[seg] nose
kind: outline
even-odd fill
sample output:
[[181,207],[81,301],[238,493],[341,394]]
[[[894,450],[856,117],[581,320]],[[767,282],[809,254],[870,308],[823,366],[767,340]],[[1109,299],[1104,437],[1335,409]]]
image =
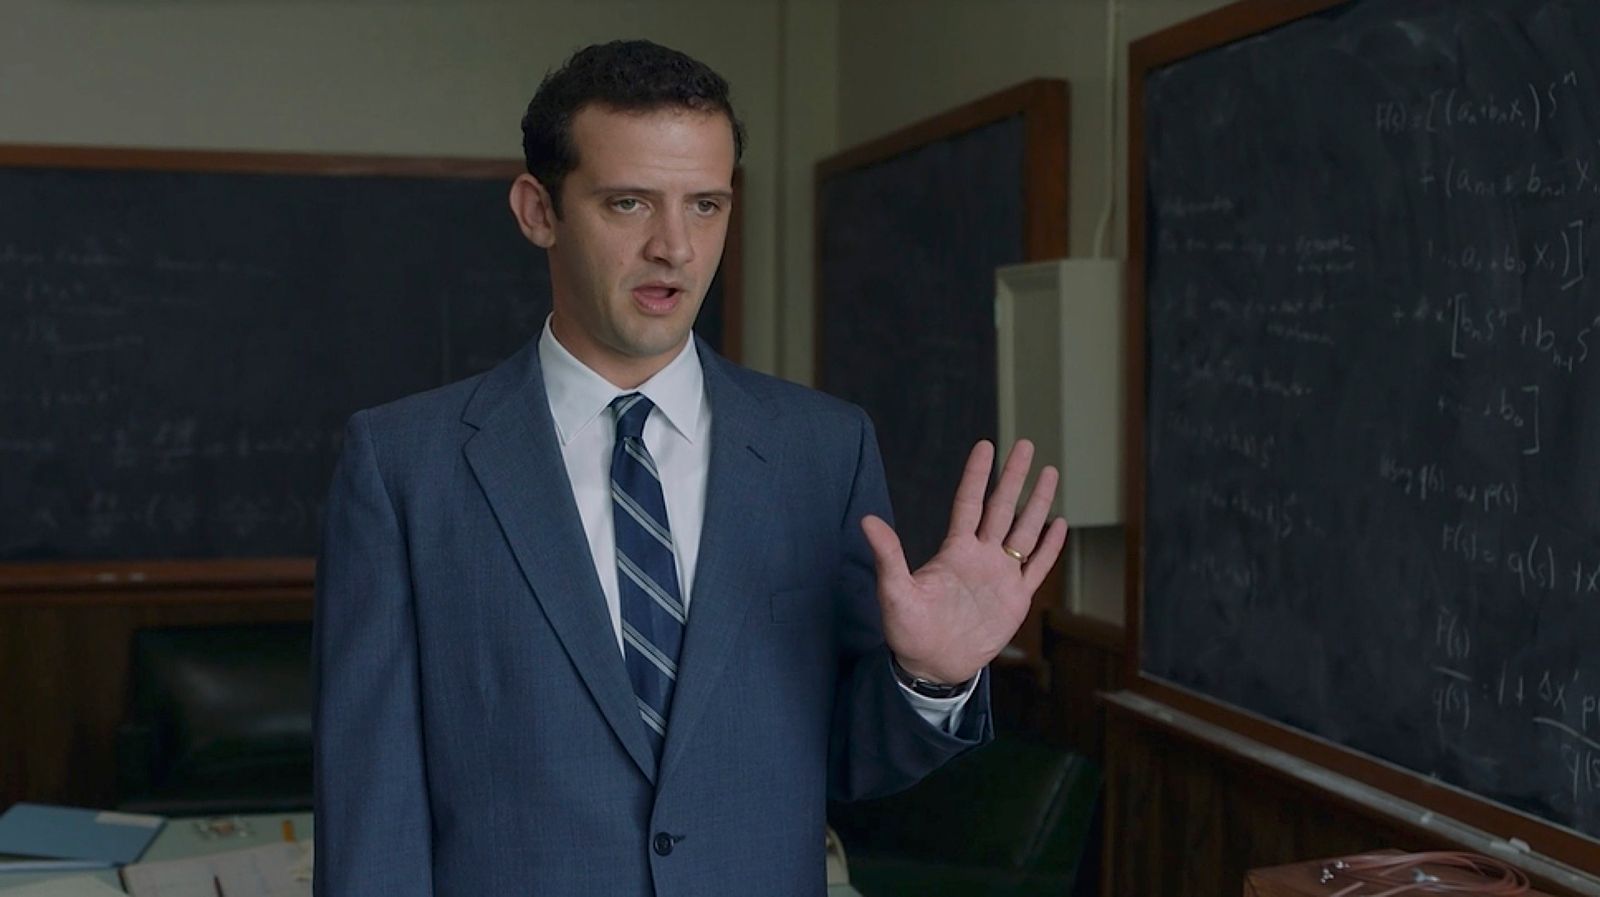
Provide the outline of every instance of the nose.
[[645,254],[648,259],[674,268],[680,268],[692,260],[695,254],[689,230],[689,224],[683,210],[669,208],[654,218],[652,232],[645,248]]

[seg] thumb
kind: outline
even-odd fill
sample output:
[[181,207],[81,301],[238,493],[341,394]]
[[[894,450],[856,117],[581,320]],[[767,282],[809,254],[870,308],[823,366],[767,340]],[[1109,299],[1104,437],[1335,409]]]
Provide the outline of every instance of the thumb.
[[861,526],[866,539],[874,555],[877,573],[880,584],[889,583],[909,577],[909,571],[900,540],[891,526],[878,516],[869,514],[862,519]]

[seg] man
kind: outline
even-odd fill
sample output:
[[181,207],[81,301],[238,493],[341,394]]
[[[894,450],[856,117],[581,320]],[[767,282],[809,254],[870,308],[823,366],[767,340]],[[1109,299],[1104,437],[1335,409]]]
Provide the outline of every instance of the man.
[[642,41],[589,47],[544,80],[523,121],[528,170],[511,188],[511,208],[524,235],[549,254],[554,309],[540,338],[490,373],[354,416],[331,494],[317,593],[317,893],[322,897],[418,895],[818,895],[824,891],[824,801],[897,791],[991,734],[984,667],[1009,640],[1065,540],[1064,522],[1044,523],[1057,474],[1046,467],[1021,513],[1013,516],[1032,450],[1019,444],[985,503],[993,447],[979,443],[959,484],[948,541],[926,567],[909,572],[893,531],[874,433],[861,410],[809,390],[735,367],[692,339],[690,329],[723,250],[742,135],[722,78],[687,56]]

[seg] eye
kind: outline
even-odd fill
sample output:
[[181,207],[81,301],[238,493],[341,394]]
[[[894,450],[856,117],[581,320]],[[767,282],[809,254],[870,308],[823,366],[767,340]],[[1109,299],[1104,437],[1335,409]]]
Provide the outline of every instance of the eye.
[[641,207],[641,203],[637,198],[629,197],[621,197],[611,201],[611,206],[618,211],[623,212],[631,212],[636,210]]
[[708,216],[713,215],[721,210],[721,205],[718,201],[710,199],[702,199],[697,201],[696,206],[696,211],[701,214]]

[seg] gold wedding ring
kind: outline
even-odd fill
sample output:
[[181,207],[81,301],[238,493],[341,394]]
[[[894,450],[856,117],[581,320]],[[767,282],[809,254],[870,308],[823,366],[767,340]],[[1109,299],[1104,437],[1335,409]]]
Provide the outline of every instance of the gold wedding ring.
[[1008,555],[1020,563],[1026,563],[1026,556],[1009,546],[1002,544],[1002,550]]

